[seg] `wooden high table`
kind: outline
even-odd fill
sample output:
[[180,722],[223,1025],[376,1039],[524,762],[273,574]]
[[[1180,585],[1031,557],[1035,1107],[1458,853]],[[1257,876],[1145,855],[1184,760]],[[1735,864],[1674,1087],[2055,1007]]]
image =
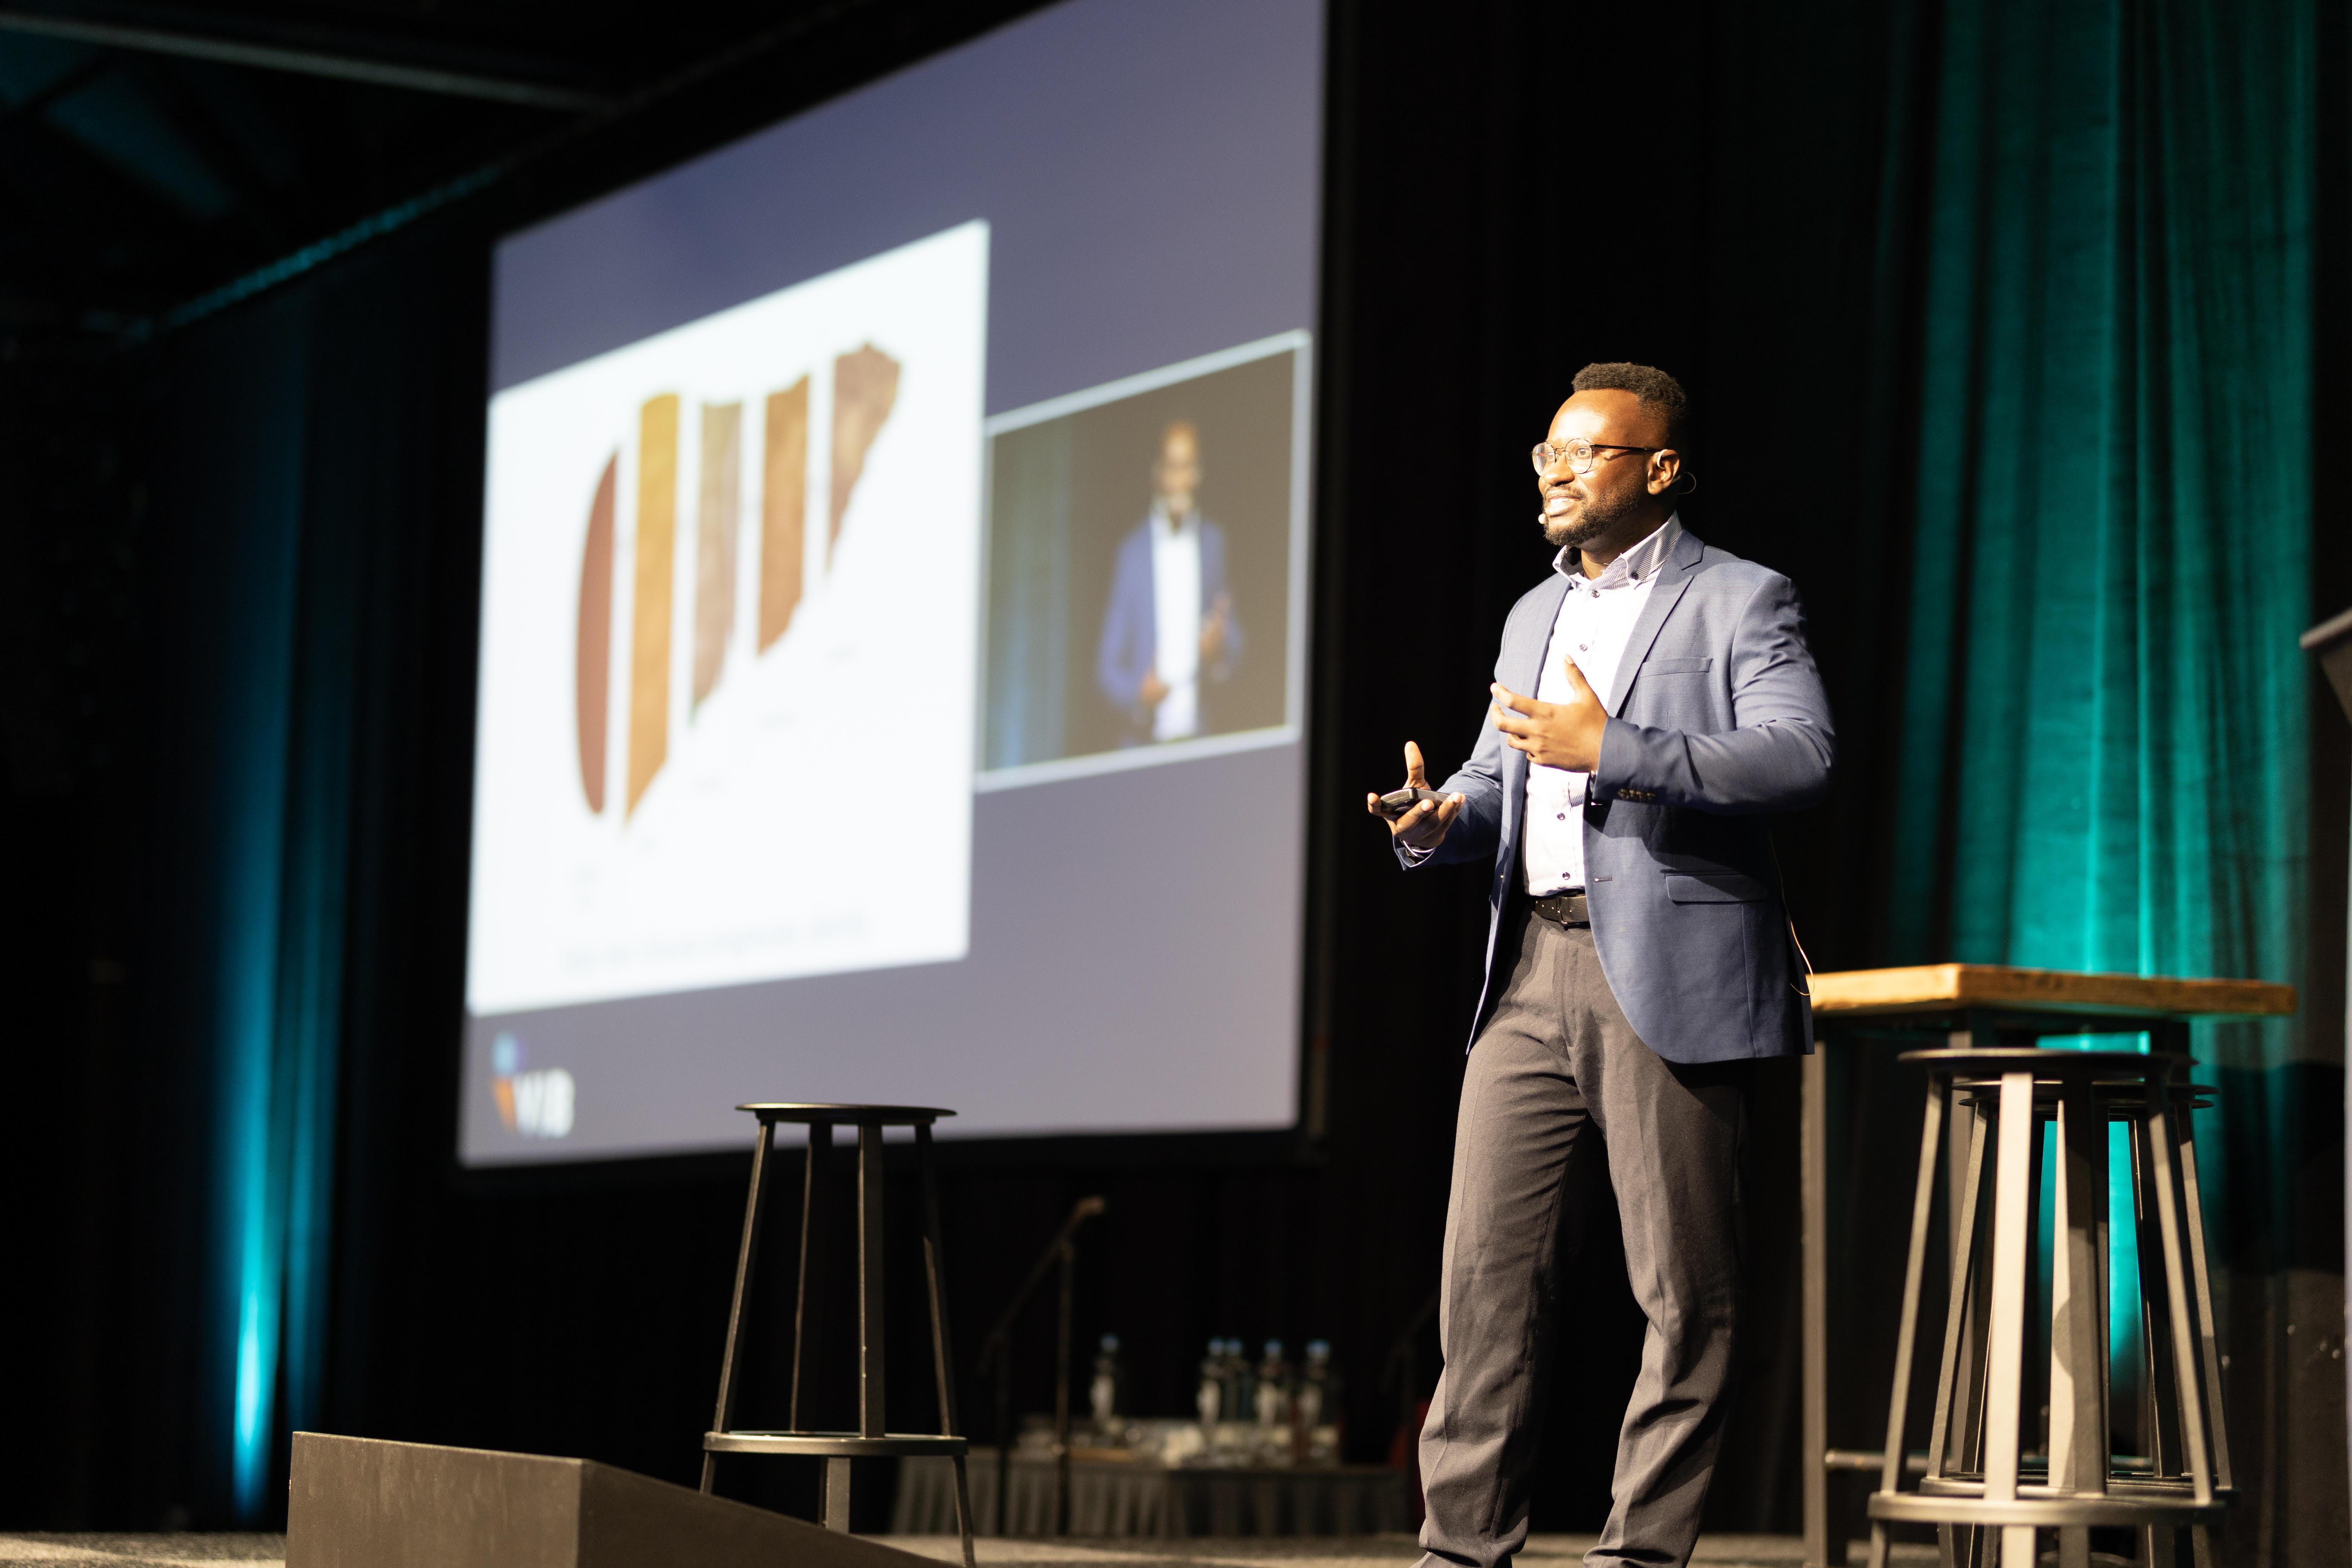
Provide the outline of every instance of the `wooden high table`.
[[2191,1019],[2288,1015],[2296,1007],[2294,987],[2258,981],[2183,979],[1950,963],[1816,974],[1811,977],[1816,1050],[1803,1060],[1801,1113],[1803,1486],[1805,1562],[1809,1568],[1826,1568],[1847,1562],[1846,1530],[1832,1528],[1830,1489],[1832,1471],[1879,1471],[1882,1454],[1832,1450],[1829,1444],[1829,1088],[1827,1049],[1857,1028],[1917,1035],[1906,1049],[1936,1045],[1980,1048],[2036,1043],[2042,1036],[2147,1032],[2153,1049],[2188,1056]]

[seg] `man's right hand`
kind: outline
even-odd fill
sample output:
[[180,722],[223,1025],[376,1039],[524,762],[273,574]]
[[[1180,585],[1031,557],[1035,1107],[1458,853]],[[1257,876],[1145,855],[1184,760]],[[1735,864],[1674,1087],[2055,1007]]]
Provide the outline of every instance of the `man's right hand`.
[[[1429,851],[1438,847],[1467,798],[1458,792],[1435,804],[1423,800],[1388,825],[1394,840],[1414,849]],[[1423,759],[1416,744],[1408,741],[1403,747],[1407,773],[1403,788],[1427,788]],[[1367,810],[1371,816],[1381,816],[1378,794],[1367,794]]]
[[1160,702],[1168,695],[1171,688],[1158,677],[1156,663],[1148,668],[1139,688],[1138,698],[1139,706],[1147,712],[1155,710]]

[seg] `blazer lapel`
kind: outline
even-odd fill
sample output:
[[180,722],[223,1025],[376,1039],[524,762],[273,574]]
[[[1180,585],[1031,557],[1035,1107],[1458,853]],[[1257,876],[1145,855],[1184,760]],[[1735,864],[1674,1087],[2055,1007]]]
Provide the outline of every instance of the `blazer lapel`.
[[1502,683],[1519,695],[1534,697],[1540,679],[1544,657],[1570,584],[1567,578],[1555,572],[1550,582],[1546,584],[1540,600],[1540,619],[1532,619],[1527,634],[1517,646],[1504,650]]
[[1705,544],[1685,530],[1675,544],[1675,552],[1652,588],[1621,657],[1606,710],[1613,717],[1621,713],[1628,691],[1667,618],[1687,587],[1703,558]]

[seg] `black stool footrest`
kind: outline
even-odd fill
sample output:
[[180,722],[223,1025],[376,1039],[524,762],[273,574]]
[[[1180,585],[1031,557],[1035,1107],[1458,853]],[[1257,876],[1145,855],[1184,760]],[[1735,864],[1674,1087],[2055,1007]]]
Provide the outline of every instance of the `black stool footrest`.
[[869,1437],[852,1433],[739,1430],[706,1432],[702,1446],[709,1452],[750,1453],[838,1458],[961,1456],[970,1450],[966,1437],[931,1434],[888,1434]]

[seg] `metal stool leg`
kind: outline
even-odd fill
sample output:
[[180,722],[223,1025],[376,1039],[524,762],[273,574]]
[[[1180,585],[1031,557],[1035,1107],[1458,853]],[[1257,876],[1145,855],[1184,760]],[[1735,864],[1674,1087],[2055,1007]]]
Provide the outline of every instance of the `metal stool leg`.
[[832,1456],[824,1459],[819,1523],[825,1529],[846,1532],[850,1530],[851,1477],[852,1459]]
[[[1948,1234],[1951,1241],[1951,1277],[1935,1407],[1928,1448],[1928,1478],[1942,1479],[1951,1464],[1952,1422],[1958,1413],[1963,1449],[1973,1455],[1977,1433],[1974,1415],[1979,1401],[1981,1330],[1975,1327],[1972,1309],[1979,1296],[1974,1262],[1986,1143],[1986,1118],[1955,1093],[1942,1092],[1937,1102],[1952,1106],[1952,1142],[1964,1149],[1962,1161],[1953,1168],[1957,1180],[1948,1188]],[[1973,1568],[1973,1532],[1945,1523],[1937,1527],[1941,1568],[1963,1568],[1964,1544],[1969,1568]],[[1967,1118],[1967,1134],[1963,1146],[1958,1118]]]
[[[924,1124],[916,1129],[919,1181],[923,1208],[924,1243],[935,1368],[942,1436],[958,1436],[945,1294],[943,1259],[930,1126]],[[966,1457],[959,1454],[953,1459],[957,1518],[964,1568],[976,1568],[972,1519]]]
[[[2134,1219],[2138,1264],[2138,1305],[2141,1329],[2139,1437],[2156,1478],[2180,1477],[2182,1443],[2175,1415],[2179,1408],[2174,1381],[2168,1318],[2161,1284],[2163,1249],[2154,1202],[2154,1177],[2147,1114],[2144,1109],[2129,1121]],[[2174,1528],[2168,1524],[2151,1524],[2139,1529],[2142,1563],[2150,1565],[2171,1565],[2178,1556]]]
[[[2058,1153],[2054,1173],[2058,1228],[2053,1257],[2053,1310],[2050,1379],[2050,1479],[2053,1486],[2077,1495],[2098,1496],[2107,1491],[2108,1447],[2105,1368],[2106,1331],[2098,1267],[2106,1206],[2106,1123],[2088,1079],[2074,1075],[2063,1084],[2058,1110]],[[2065,1526],[2059,1529],[2059,1568],[2089,1568],[2089,1531],[2083,1526]]]
[[[2194,1500],[2201,1507],[2213,1501],[2213,1477],[2209,1447],[2204,1380],[2198,1363],[2200,1341],[2191,1329],[2190,1292],[2169,1097],[2168,1073],[2159,1069],[2150,1073],[2147,1137],[2166,1283],[2166,1295],[2183,1443]],[[2191,1542],[2199,1568],[2207,1568],[2210,1559],[2210,1531],[2200,1523],[2191,1528]]]
[[2172,1130],[2183,1196],[2184,1218],[2194,1288],[2198,1333],[2204,1374],[2207,1415],[2210,1427],[2214,1484],[2219,1488],[2233,1487],[2220,1374],[2220,1355],[2189,1109],[2184,1106],[2175,1110]]
[[811,1123],[808,1131],[794,1312],[788,1429],[801,1431],[803,1351],[809,1325],[810,1274],[820,1160],[830,1150],[832,1129],[830,1123]]
[[[2176,1106],[2172,1129],[2181,1185],[2200,1355],[2203,1372],[2214,1483],[2218,1489],[2234,1487],[2227,1438],[2225,1412],[2221,1384],[2217,1327],[2212,1300],[2189,1106]],[[2210,1531],[2200,1525],[2191,1536],[2198,1568],[2210,1568],[2212,1558]]]
[[[856,1202],[858,1232],[859,1436],[878,1439],[885,1435],[883,1202],[883,1127],[878,1123],[858,1123]],[[845,1532],[850,1530],[852,1460],[846,1458],[825,1458],[821,1524]]]
[[[738,1352],[762,1215],[767,1163],[772,1143],[772,1125],[763,1120],[759,1122],[752,1159],[749,1194],[725,1340],[713,1431],[724,1432],[730,1427],[740,1374]],[[716,1454],[705,1450],[699,1489],[705,1495],[714,1492]]]
[[[1906,1265],[1903,1312],[1898,1331],[1896,1368],[1881,1479],[1882,1489],[1892,1491],[1899,1486],[1906,1450],[1905,1432],[1907,1422],[1907,1397],[1916,1350],[1916,1328],[1943,1121],[1944,1101],[1931,1094],[1926,1114]],[[1890,1532],[1885,1521],[1873,1521],[1869,1568],[1888,1568]]]
[[[1986,1406],[1985,1499],[2004,1503],[2017,1500],[2020,1472],[2028,1253],[2032,1226],[2031,1155],[2038,1130],[2033,1103],[2034,1074],[2028,1071],[2004,1073],[2000,1079],[1992,1237],[1991,1317],[1987,1344],[1989,1382]],[[2000,1559],[2005,1568],[2030,1568],[2035,1562],[2035,1529],[2032,1526],[2003,1525],[2000,1531]]]

